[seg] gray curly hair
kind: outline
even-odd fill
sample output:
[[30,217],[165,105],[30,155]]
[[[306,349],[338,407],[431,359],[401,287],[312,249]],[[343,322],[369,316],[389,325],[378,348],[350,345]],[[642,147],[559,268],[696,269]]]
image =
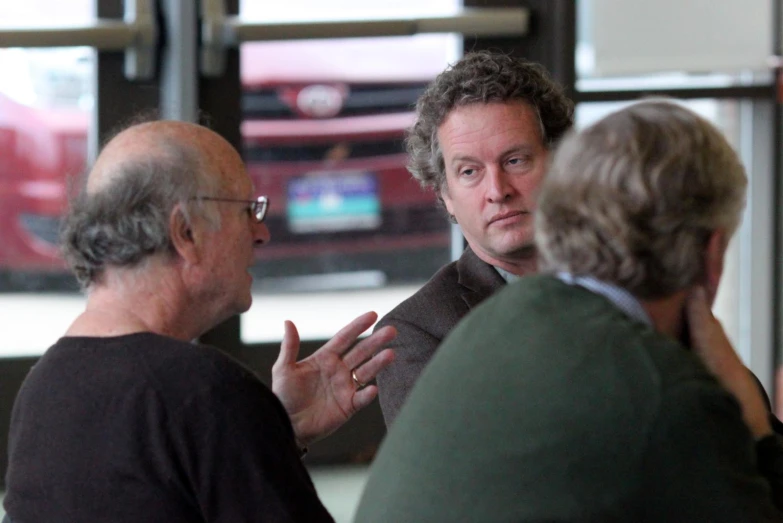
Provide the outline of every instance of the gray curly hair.
[[577,275],[588,275],[616,285],[643,299],[663,298],[698,282],[704,277],[704,253],[711,234],[723,228],[730,237],[738,227],[745,204],[747,177],[738,157],[721,132],[711,124],[690,110],[669,101],[651,100],[630,106],[612,114],[583,131],[568,136],[558,149],[540,192],[535,220],[535,239],[540,259],[540,270],[547,272],[567,271]]
[[565,96],[562,87],[555,82],[541,65],[521,59],[498,53],[483,51],[468,54],[439,75],[420,97],[416,106],[417,120],[406,136],[406,146],[409,157],[408,169],[423,187],[433,188],[440,199],[440,192],[445,183],[445,167],[441,149],[437,136],[438,130],[450,112],[456,107],[477,103],[484,103],[521,101],[530,105],[538,114],[543,142],[548,149],[560,139],[573,124],[573,102]]
[[212,213],[198,200],[192,200],[202,192],[211,192],[215,183],[203,170],[199,152],[193,147],[162,137],[159,150],[145,158],[132,158],[117,166],[118,171],[105,186],[96,191],[83,190],[71,203],[62,223],[60,234],[62,254],[84,290],[99,280],[108,266],[133,267],[155,254],[172,254],[174,250],[169,233],[169,215],[175,205],[180,204],[188,222],[196,212],[215,227],[219,227],[219,215]]

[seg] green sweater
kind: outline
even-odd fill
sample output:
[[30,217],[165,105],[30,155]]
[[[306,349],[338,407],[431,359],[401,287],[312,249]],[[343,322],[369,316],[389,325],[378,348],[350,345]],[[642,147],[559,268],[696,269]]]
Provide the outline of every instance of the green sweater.
[[423,374],[378,454],[356,516],[356,522],[644,522],[729,522],[782,521],[774,506],[770,486],[756,468],[753,438],[742,421],[739,406],[686,348],[627,316],[603,297],[548,276],[533,276],[509,286],[476,309],[453,330]]

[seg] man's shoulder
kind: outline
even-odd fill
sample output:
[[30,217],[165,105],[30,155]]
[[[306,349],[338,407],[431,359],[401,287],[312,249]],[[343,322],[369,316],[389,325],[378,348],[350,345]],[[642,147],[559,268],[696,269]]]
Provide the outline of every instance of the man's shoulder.
[[154,342],[138,356],[149,384],[168,402],[181,404],[196,412],[211,408],[220,409],[227,408],[248,410],[259,415],[273,412],[285,416],[276,397],[252,370],[223,351],[213,346],[154,335],[149,339]]
[[463,289],[459,282],[459,275],[455,261],[441,268],[431,279],[412,295],[400,303],[389,312],[378,322],[376,329],[389,325],[394,326],[400,331],[400,336],[404,337],[403,330],[413,329],[415,331],[421,330],[441,340],[454,326],[457,322],[469,312],[469,308],[462,298]]
[[148,361],[157,366],[160,370],[168,372],[172,368],[182,375],[190,375],[192,379],[208,383],[224,383],[240,381],[249,381],[260,384],[260,381],[253,371],[225,352],[216,347],[196,342],[186,342],[160,336],[160,354],[154,354],[147,352]]
[[442,307],[444,303],[452,300],[459,295],[460,288],[459,277],[455,262],[451,262],[440,269],[415,293],[403,301],[389,313],[388,317],[416,317],[434,308]]
[[658,380],[662,392],[678,388],[684,384],[699,383],[709,387],[713,386],[721,388],[719,383],[704,365],[700,358],[687,347],[678,342],[650,329],[640,336],[640,343],[644,349],[645,356]]
[[[443,266],[416,292],[393,309],[379,322],[379,327],[401,321],[414,324],[427,324],[433,321],[442,321],[452,326],[470,310],[471,306],[479,303],[504,285],[502,279],[489,264],[482,261],[468,249],[459,259]],[[470,295],[470,300],[465,299]]]
[[[564,346],[559,354],[567,352],[574,357],[592,357],[601,352],[615,355],[607,369],[623,363],[627,372],[646,377],[655,388],[666,388],[688,380],[701,380],[714,381],[697,356],[680,343],[663,335],[646,325],[629,317],[605,298],[581,287],[567,284],[550,275],[541,274],[528,276],[498,292],[470,314],[444,343],[449,343],[451,358],[475,358],[487,356],[487,351],[492,350],[529,368],[549,364],[559,359],[550,354],[553,346]],[[551,356],[538,359],[530,356],[537,351]],[[487,348],[481,353],[472,350],[478,343]],[[525,351],[514,350],[515,346],[525,346]]]
[[46,374],[68,372],[67,368],[87,371],[106,380],[130,380],[136,382],[149,379],[150,384],[162,389],[171,389],[179,387],[189,391],[193,384],[234,384],[245,381],[259,382],[257,377],[247,368],[224,352],[214,347],[178,339],[150,332],[142,332],[112,337],[63,338],[50,348],[36,367],[40,367]]

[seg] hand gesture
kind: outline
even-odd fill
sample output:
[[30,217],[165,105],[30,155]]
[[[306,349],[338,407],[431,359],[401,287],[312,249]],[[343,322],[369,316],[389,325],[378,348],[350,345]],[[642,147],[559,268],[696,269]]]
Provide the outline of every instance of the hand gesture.
[[397,336],[394,327],[384,327],[368,337],[356,343],[358,336],[369,328],[377,319],[377,313],[370,312],[358,317],[341,330],[328,342],[310,356],[297,362],[300,340],[296,326],[291,321],[285,321],[285,332],[279,356],[272,369],[272,389],[281,401],[289,415],[299,444],[307,445],[328,435],[341,426],[357,412],[371,403],[377,395],[377,386],[365,384],[373,380],[380,371],[394,360],[394,352],[390,349],[378,350]]
[[691,291],[687,299],[686,309],[692,349],[723,386],[731,393],[740,404],[745,422],[756,439],[760,439],[772,433],[768,410],[760,391],[750,372],[738,357],[720,323],[714,316],[707,301],[706,294],[703,288],[698,287]]

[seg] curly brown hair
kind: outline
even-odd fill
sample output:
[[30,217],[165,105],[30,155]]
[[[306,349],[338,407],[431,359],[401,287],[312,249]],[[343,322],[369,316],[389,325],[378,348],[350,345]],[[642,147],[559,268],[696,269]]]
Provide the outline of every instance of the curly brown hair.
[[418,100],[416,107],[417,119],[406,138],[406,147],[409,157],[408,169],[423,187],[431,187],[438,195],[445,182],[445,165],[436,133],[450,112],[456,107],[477,103],[484,103],[521,101],[527,103],[535,109],[539,117],[544,145],[550,149],[573,125],[574,103],[564,95],[563,88],[555,82],[541,65],[522,59],[495,52],[482,51],[470,53],[438,75]]

